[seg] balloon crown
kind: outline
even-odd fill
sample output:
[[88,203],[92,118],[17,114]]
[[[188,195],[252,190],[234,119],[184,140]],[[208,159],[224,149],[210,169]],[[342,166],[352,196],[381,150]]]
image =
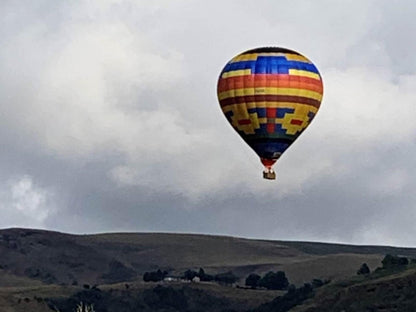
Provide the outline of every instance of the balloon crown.
[[257,48],[254,48],[246,51],[240,54],[241,55],[252,53],[287,53],[299,55],[301,54],[297,52],[296,51],[285,48],[277,47],[261,47]]

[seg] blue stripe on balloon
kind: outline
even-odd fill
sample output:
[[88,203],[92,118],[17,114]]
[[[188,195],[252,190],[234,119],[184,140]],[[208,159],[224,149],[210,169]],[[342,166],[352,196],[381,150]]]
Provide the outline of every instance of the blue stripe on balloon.
[[266,109],[267,108],[256,108],[258,118],[263,118],[267,116]]
[[317,69],[313,64],[297,61],[288,61],[285,57],[281,56],[259,56],[257,60],[251,61],[242,61],[230,63],[227,64],[222,73],[231,71],[240,70],[250,69],[252,74],[288,74],[290,69],[294,69],[307,71],[315,73],[319,73]]
[[276,111],[276,117],[279,118],[284,118],[285,114],[288,113],[294,113],[294,109],[292,108],[277,108]]
[[250,145],[259,156],[263,158],[267,158],[271,159],[274,158],[275,153],[282,153],[291,145],[288,143],[273,142],[269,142],[267,143],[253,143]]

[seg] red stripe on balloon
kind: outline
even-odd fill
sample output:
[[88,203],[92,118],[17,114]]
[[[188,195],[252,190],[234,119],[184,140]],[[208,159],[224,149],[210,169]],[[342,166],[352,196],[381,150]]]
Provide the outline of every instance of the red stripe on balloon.
[[251,123],[251,120],[249,119],[241,119],[243,120],[238,120],[238,124],[241,125],[246,125]]
[[218,82],[218,87],[217,91],[220,92],[226,91],[234,89],[253,88],[270,87],[303,89],[317,92],[323,94],[323,85],[321,80],[308,77],[299,76],[283,74],[253,74],[255,75],[236,76],[234,77],[220,78]]
[[302,120],[292,119],[290,123],[293,125],[302,125],[303,121]]
[[321,102],[317,100],[311,98],[298,96],[282,95],[256,95],[252,96],[240,96],[236,97],[226,98],[220,101],[221,108],[229,105],[246,103],[255,102],[287,102],[292,103],[309,105],[314,107],[319,108]]

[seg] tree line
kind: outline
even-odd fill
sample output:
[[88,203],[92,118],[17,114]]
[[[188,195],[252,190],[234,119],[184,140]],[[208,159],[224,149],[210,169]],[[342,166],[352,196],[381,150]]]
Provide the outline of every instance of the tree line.
[[245,285],[254,289],[259,287],[274,290],[285,290],[289,287],[289,282],[285,274],[285,272],[281,271],[274,272],[270,271],[262,277],[260,275],[253,273],[248,276],[245,281]]
[[[203,268],[200,268],[199,271],[191,270],[189,269],[184,272],[179,278],[183,280],[191,281],[197,278],[201,281],[209,282],[210,281],[214,281],[223,284],[229,285],[235,283],[239,278],[231,271],[220,273],[215,275],[207,274]],[[168,271],[161,271],[159,268],[157,271],[145,272],[142,279],[146,282],[158,282],[164,280],[168,275]]]
[[[381,267],[377,267],[374,271],[374,273],[389,273],[390,271],[394,271],[406,269],[409,264],[416,264],[416,259],[410,259],[410,260],[406,257],[399,256],[388,254],[386,254],[382,261],[381,260],[382,265]],[[357,274],[360,275],[367,275],[371,273],[371,271],[367,264],[368,263],[363,263],[359,269],[357,270]]]
[[[288,289],[289,281],[284,271],[270,271],[261,276],[255,273],[249,274],[245,280],[245,285],[253,289],[259,288],[263,288],[271,290],[284,290]],[[207,282],[213,281],[220,284],[229,285],[236,283],[239,278],[231,271],[226,272],[213,275],[207,274],[203,268],[201,268],[197,271],[188,269],[178,279],[189,281],[193,281],[198,277],[198,281]],[[158,282],[163,280],[168,276],[168,272],[157,269],[159,270],[144,273],[143,278],[144,282]]]

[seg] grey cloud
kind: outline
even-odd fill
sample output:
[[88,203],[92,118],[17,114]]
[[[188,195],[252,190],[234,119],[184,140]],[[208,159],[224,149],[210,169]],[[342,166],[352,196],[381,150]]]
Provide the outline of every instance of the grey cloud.
[[[1,193],[3,218],[0,226],[30,225],[77,233],[111,231],[172,231],[236,235],[248,237],[368,243],[414,244],[414,204],[415,148],[412,104],[416,96],[412,88],[416,69],[411,58],[416,49],[404,33],[414,28],[412,2],[401,2],[407,13],[402,15],[402,9],[387,2],[365,1],[359,4],[350,2],[335,5],[331,1],[301,2],[295,7],[291,1],[272,3],[265,1],[196,2],[168,1],[150,4],[132,1],[108,1],[60,3],[52,0],[27,4],[1,2],[0,50],[0,184],[6,192]],[[321,111],[310,128],[281,159],[277,167],[278,180],[273,183],[261,180],[261,166],[257,158],[227,124],[218,106],[215,92],[217,75],[227,60],[243,50],[259,45],[277,44],[298,49],[317,63],[324,78],[326,92]],[[10,192],[10,183],[15,183],[28,176],[34,191],[44,194],[47,216],[39,221],[12,209],[15,203]]]

